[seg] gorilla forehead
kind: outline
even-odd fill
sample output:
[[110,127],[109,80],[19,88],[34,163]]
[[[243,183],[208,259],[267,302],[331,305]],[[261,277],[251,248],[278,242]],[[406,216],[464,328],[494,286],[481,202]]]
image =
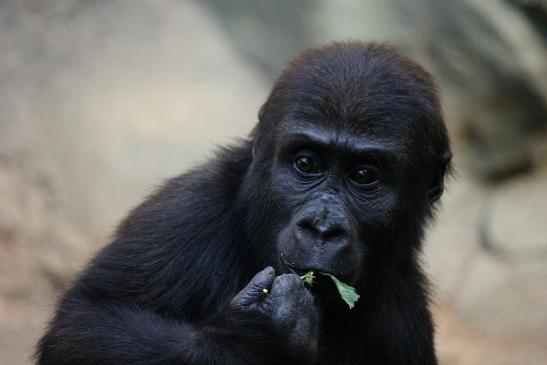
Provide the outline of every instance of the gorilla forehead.
[[380,137],[394,134],[408,135],[407,129],[411,128],[416,131],[441,122],[437,117],[440,108],[435,92],[435,86],[430,75],[414,62],[397,53],[390,47],[373,43],[350,42],[336,44],[309,50],[287,67],[276,83],[262,111],[270,120],[268,124],[282,124],[304,121],[328,128],[342,128],[357,134]]
[[400,157],[404,155],[404,149],[405,145],[397,135],[391,132],[386,137],[371,124],[371,128],[350,128],[341,127],[333,128],[319,124],[313,121],[308,121],[304,119],[289,119],[281,123],[279,140],[293,139],[308,140],[314,141],[318,144],[335,148],[346,148],[352,146],[358,148],[360,147],[386,150],[389,149],[394,153],[398,153]]
[[403,101],[417,105],[425,100],[436,100],[435,89],[431,76],[416,63],[398,53],[391,47],[372,43],[351,42],[353,43],[338,43],[320,48],[310,49],[290,64],[281,75],[274,89],[279,88],[281,92],[295,101],[312,99],[339,110],[340,114],[351,111],[344,108],[369,106],[378,104],[383,105],[382,101],[390,104]]

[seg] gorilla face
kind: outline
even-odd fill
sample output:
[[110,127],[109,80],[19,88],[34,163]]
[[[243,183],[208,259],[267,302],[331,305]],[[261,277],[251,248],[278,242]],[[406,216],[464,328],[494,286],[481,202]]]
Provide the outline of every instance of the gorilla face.
[[[392,63],[383,48],[376,56],[374,46],[364,54],[353,55],[354,49],[340,49],[330,55],[328,50],[315,50],[294,62],[278,81],[260,113],[255,142],[256,153],[269,168],[268,181],[259,185],[269,190],[271,215],[279,228],[275,235],[279,265],[286,271],[300,274],[309,270],[330,273],[349,283],[359,281],[370,261],[388,260],[390,256],[402,258],[401,250],[412,250],[419,240],[423,224],[430,214],[432,203],[442,194],[442,181],[447,163],[448,145],[432,82],[427,73],[413,65],[407,65],[403,57]],[[406,232],[404,238],[399,232]]]
[[392,216],[397,199],[397,181],[394,177],[396,165],[395,157],[385,144],[348,131],[327,130],[308,125],[304,128],[284,127],[285,132],[278,150],[273,176],[274,189],[283,195],[284,208],[289,212],[290,218],[285,227],[279,232],[277,244],[280,260],[298,273],[311,270],[330,273],[350,283],[355,281],[359,275],[371,238],[377,235],[382,225],[389,224],[388,217]]

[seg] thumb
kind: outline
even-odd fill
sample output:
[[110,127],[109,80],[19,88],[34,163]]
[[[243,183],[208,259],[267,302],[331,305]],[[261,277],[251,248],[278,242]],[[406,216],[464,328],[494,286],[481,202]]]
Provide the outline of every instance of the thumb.
[[266,292],[264,290],[265,288],[268,292],[275,278],[275,271],[272,266],[268,266],[253,277],[246,287],[241,290],[234,298],[232,301],[232,305],[243,306],[247,306],[261,300],[265,297]]

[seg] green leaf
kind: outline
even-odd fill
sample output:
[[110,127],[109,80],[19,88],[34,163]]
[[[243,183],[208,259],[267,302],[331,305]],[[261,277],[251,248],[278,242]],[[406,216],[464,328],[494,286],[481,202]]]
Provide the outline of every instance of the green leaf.
[[333,281],[336,286],[339,293],[341,297],[348,305],[351,310],[354,307],[355,303],[361,296],[356,292],[355,288],[347,284],[342,282],[334,276],[330,274],[326,273],[321,273],[321,274],[329,276]]
[[315,278],[314,273],[313,271],[309,271],[304,275],[299,278],[311,286],[312,285]]
[[[354,307],[355,303],[359,298],[360,296],[353,287],[341,281],[331,274],[325,273],[320,272],[320,274],[330,277],[333,281],[341,297],[348,305],[351,310]],[[313,283],[315,278],[313,270],[308,272],[299,278],[311,286]]]

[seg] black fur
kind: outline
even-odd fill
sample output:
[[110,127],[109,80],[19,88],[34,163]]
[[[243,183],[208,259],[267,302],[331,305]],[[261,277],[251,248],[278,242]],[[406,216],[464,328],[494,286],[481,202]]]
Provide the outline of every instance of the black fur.
[[[427,282],[420,268],[418,256],[424,228],[434,209],[434,202],[442,192],[443,178],[450,164],[448,141],[433,80],[422,68],[385,45],[350,42],[308,50],[285,69],[260,112],[259,123],[251,135],[236,146],[222,149],[207,163],[168,182],[133,211],[118,228],[114,240],[95,257],[60,301],[54,318],[38,346],[37,363],[42,365],[141,364],[382,364],[437,365]],[[344,305],[328,280],[319,278],[310,290],[294,274],[309,270],[330,272],[355,286],[362,296],[352,311]],[[353,170],[355,156],[346,150],[362,143],[373,143],[380,151],[359,157],[366,162],[371,182],[377,169],[379,180],[358,186],[347,177]],[[309,159],[323,161],[318,174],[295,171],[294,157],[311,150]],[[291,142],[291,132],[311,133],[330,142],[321,148],[310,142]]]

